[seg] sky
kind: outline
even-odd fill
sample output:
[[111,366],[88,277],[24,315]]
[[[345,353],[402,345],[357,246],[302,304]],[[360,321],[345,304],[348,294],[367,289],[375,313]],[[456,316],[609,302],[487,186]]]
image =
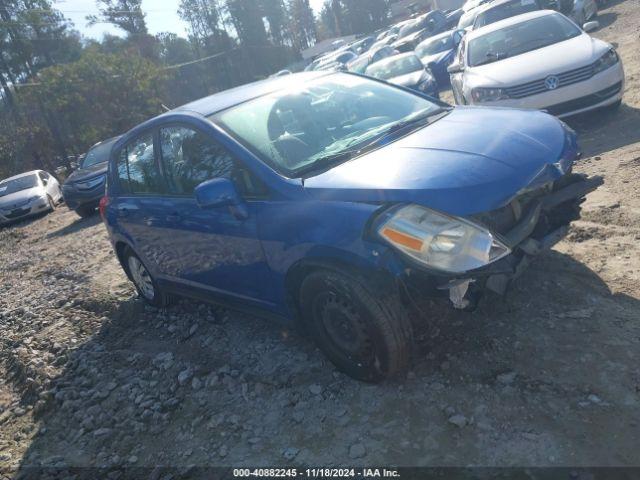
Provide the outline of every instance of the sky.
[[[186,37],[186,26],[177,14],[178,6],[181,0],[143,0],[142,6],[147,15],[146,19],[148,28],[152,34],[163,32],[172,32]],[[85,16],[98,13],[98,9],[94,0],[54,0],[55,7],[74,23],[76,29],[80,31],[85,36],[98,39],[102,38],[103,33],[122,34],[121,30],[108,24],[97,24],[88,28]],[[310,0],[311,7],[318,13],[321,8],[324,0]]]

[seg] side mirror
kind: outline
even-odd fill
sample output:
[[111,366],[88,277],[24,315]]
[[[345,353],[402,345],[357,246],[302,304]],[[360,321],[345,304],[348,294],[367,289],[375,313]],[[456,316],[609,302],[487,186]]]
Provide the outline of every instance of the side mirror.
[[248,217],[248,213],[245,202],[241,197],[232,181],[226,178],[217,178],[203,182],[195,188],[195,194],[196,202],[200,208],[205,209],[225,207],[230,207],[231,212],[237,219],[244,219]]
[[589,21],[591,22],[586,22],[583,26],[583,30],[586,32],[592,32],[598,29],[599,29],[600,25],[598,21]]
[[459,63],[453,63],[447,67],[447,71],[449,74],[453,74],[462,72],[463,70]]

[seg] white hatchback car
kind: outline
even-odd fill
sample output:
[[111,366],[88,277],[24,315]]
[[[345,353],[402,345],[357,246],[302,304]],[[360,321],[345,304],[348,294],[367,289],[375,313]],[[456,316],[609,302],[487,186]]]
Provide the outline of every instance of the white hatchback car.
[[63,200],[62,192],[58,181],[49,173],[39,170],[35,170],[11,177],[0,181],[0,225],[23,219],[41,213],[54,210],[56,205]]
[[453,64],[448,68],[454,96],[458,104],[489,105],[543,110],[560,117],[567,116],[606,106],[617,107],[621,102],[624,86],[624,73],[622,63],[612,45],[592,37],[563,15],[554,11],[545,10],[532,12],[503,20],[470,32],[463,38]]

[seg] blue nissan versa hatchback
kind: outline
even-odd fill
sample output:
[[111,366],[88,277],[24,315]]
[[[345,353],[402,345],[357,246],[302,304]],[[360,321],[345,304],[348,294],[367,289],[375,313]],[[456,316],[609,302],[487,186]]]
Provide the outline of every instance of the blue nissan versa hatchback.
[[542,112],[495,108],[451,107],[419,93],[355,74],[311,72],[274,78],[217,94],[156,117],[126,133],[112,148],[108,176],[108,188],[100,208],[118,259],[141,296],[154,306],[166,306],[175,295],[195,297],[301,324],[338,368],[357,379],[375,382],[408,369],[413,346],[407,291],[445,299],[458,309],[470,308],[484,289],[500,293],[531,258],[563,238],[571,221],[578,218],[583,197],[603,182],[599,177],[590,178],[570,172],[578,153],[575,133],[559,120]]

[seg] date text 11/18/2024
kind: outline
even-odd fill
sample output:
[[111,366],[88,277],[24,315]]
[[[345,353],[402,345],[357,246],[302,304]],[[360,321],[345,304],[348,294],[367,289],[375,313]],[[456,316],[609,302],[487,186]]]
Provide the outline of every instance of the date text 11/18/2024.
[[244,469],[240,468],[238,469],[233,469],[233,476],[236,478],[250,477],[259,478],[360,478],[400,478],[399,472],[393,469],[379,468],[311,468],[304,469],[288,468],[266,468]]

